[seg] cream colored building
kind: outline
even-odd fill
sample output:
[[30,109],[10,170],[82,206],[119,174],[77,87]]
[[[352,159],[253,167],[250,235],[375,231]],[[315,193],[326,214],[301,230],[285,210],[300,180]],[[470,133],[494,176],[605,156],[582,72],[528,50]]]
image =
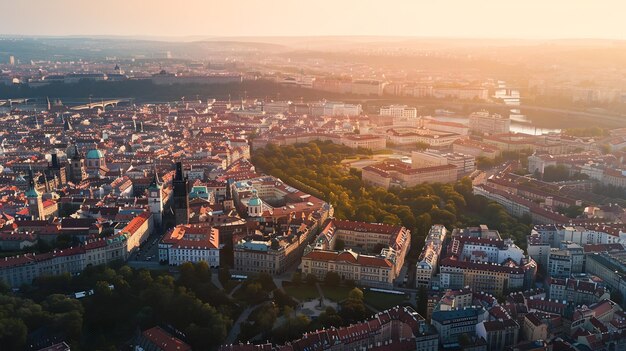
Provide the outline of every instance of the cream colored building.
[[128,252],[131,252],[140,246],[144,242],[146,241],[148,237],[151,233],[153,229],[152,213],[146,211],[134,218],[124,227],[120,233],[121,235],[125,235],[127,238],[127,248]]
[[369,185],[382,187],[388,189],[395,186],[404,187],[409,187],[425,183],[434,183],[438,182],[442,183],[449,182],[453,182],[457,180],[457,167],[453,165],[444,165],[420,168],[413,168],[409,165],[400,161],[387,161],[380,163],[364,167],[362,170],[362,180]]
[[[312,247],[308,247],[302,259],[301,268],[303,273],[315,275],[319,279],[323,279],[329,271],[337,272],[342,279],[348,279],[364,285],[386,287],[392,286],[394,281],[398,276],[403,265],[406,254],[410,246],[410,231],[403,227],[380,224],[365,223],[331,219],[325,225],[323,229],[316,239]],[[335,250],[337,240],[343,241],[348,250]],[[380,252],[373,252],[376,247],[382,244],[383,248]]]
[[508,133],[510,130],[510,118],[497,114],[491,114],[487,111],[480,111],[472,113],[469,117],[469,125],[470,131],[481,133],[492,134],[497,134]]
[[126,261],[127,257],[126,242],[126,236],[119,235],[111,238],[92,240],[83,245],[61,250],[56,250],[48,253],[40,254],[26,254],[3,258],[0,262],[0,279],[12,287],[18,287],[24,284],[30,284],[36,278],[43,275],[50,275],[54,276],[68,273],[75,274],[80,272],[90,265],[96,265],[109,263],[118,260]]
[[430,230],[425,240],[425,244],[416,265],[416,277],[415,281],[416,287],[429,287],[433,277],[437,272],[439,258],[447,231],[444,225],[433,225]]
[[382,116],[405,117],[410,118],[417,118],[417,109],[414,107],[409,107],[405,105],[391,105],[389,106],[385,106],[380,108],[379,114]]

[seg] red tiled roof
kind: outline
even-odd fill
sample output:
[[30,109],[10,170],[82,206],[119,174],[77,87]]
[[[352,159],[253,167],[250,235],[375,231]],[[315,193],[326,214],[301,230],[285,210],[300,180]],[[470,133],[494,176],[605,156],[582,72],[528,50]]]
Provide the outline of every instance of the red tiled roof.
[[[216,228],[208,226],[188,225],[179,225],[171,230],[162,241],[163,243],[170,244],[177,247],[205,247],[211,249],[215,249],[219,247],[219,230]],[[194,240],[189,238],[190,234],[194,236]]]
[[157,326],[147,330],[142,333],[142,335],[161,350],[166,351],[191,351],[191,347],[179,339],[171,335],[161,328]]
[[150,218],[151,214],[152,213],[146,212],[144,212],[139,215],[131,220],[124,228],[121,232],[126,232],[130,234],[131,236]]

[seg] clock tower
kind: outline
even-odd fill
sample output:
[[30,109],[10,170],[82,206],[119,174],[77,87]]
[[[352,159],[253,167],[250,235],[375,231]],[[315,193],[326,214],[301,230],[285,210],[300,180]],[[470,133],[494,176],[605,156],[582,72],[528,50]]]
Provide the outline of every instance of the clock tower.
[[147,189],[148,193],[149,207],[151,212],[153,216],[154,222],[156,228],[161,228],[162,224],[163,210],[163,206],[161,186],[158,176],[157,170],[155,168],[153,178],[151,183]]
[[227,181],[226,188],[226,192],[225,197],[223,201],[223,208],[225,211],[229,211],[233,209],[234,209],[234,201],[232,197],[232,180],[230,177]]
[[43,205],[42,197],[40,193],[35,188],[34,176],[31,168],[29,171],[29,187],[25,195],[26,195],[28,203],[30,217],[34,220],[41,220],[45,219]]
[[172,182],[173,192],[172,196],[173,198],[173,211],[176,225],[189,223],[189,196],[188,198],[189,183],[188,178],[184,175],[182,162],[177,162],[175,176]]

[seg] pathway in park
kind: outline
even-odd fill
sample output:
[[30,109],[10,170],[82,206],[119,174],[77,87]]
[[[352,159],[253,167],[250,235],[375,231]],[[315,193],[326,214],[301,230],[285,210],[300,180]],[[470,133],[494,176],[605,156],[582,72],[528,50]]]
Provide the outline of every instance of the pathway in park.
[[211,280],[212,282],[218,289],[222,290],[224,289],[220,281],[219,280],[218,274],[215,273],[217,272],[212,272],[211,276]]
[[250,307],[246,308],[240,315],[233,325],[224,343],[225,345],[234,344],[240,332],[241,323],[245,321],[255,309],[270,302],[266,301]]
[[241,283],[240,283],[232,289],[232,290],[228,295],[229,297],[233,297],[234,293],[241,288],[243,284]]

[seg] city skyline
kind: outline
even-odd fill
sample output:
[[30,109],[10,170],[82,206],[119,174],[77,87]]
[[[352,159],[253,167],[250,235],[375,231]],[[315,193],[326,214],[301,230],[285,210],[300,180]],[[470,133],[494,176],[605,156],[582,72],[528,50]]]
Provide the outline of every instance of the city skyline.
[[141,0],[5,0],[0,7],[0,197],[0,350],[22,351],[119,350],[150,351],[468,351],[626,351],[626,41],[625,2],[460,0],[317,1],[271,0]]
[[[626,9],[626,4],[619,1],[606,1],[599,3],[576,1],[529,1],[513,4],[488,0],[477,3],[451,0],[434,3],[393,1],[383,4],[373,1],[362,2],[352,1],[332,2],[325,0],[305,4],[283,0],[267,2],[245,0],[217,3],[189,0],[174,3],[166,0],[152,1],[148,7],[144,2],[114,0],[106,3],[106,9],[99,4],[74,0],[40,1],[26,0],[0,4],[0,11],[11,14],[0,25],[0,35],[41,36],[128,36],[185,40],[213,37],[268,36],[387,36],[471,38],[565,39],[582,38],[605,39],[626,39],[626,24],[622,22],[620,14]],[[63,25],[57,20],[64,17]],[[25,15],[30,21],[22,21]],[[96,14],[105,12],[106,16]]]

